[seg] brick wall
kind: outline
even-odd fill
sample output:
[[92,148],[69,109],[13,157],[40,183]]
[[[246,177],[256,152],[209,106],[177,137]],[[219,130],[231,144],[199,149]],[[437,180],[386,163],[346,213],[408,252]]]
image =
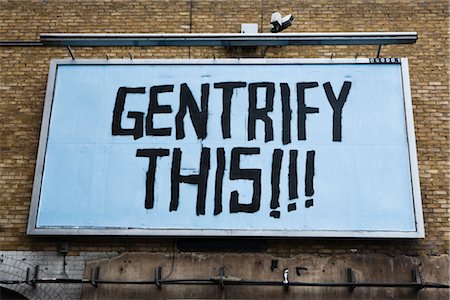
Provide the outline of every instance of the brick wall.
[[[264,32],[269,32],[268,21],[272,12],[292,13],[296,19],[292,27],[286,32],[372,31],[417,31],[420,37],[415,45],[383,46],[381,55],[387,57],[408,57],[410,61],[411,84],[426,235],[424,240],[383,241],[303,239],[269,241],[268,253],[290,255],[303,253],[342,254],[354,249],[359,253],[372,253],[417,255],[421,254],[430,255],[449,254],[449,156],[448,29],[448,2],[444,0],[415,1],[367,0],[330,1],[323,0],[271,1],[199,1],[173,1],[49,0],[9,1],[1,0],[0,5],[0,40],[38,40],[39,33],[50,32],[119,33],[138,33],[239,32],[241,23],[256,22]],[[69,58],[65,48],[35,47],[0,47],[0,250],[31,251],[54,251],[63,238],[47,237],[29,237],[25,234],[29,208],[49,62],[51,58]],[[231,57],[237,53],[220,47],[191,48],[187,47],[138,47],[94,48],[73,48],[77,58],[103,58],[107,55],[112,58],[126,58],[130,52],[135,58],[218,58]],[[172,239],[106,238],[91,238],[75,237],[70,239],[71,251],[69,255],[77,255],[82,251],[140,251],[163,252],[172,250]],[[270,47],[265,50],[265,58],[294,58],[329,57],[333,52],[335,57],[375,57],[377,46],[325,46],[321,47]],[[257,49],[256,53],[240,53],[239,55],[261,56],[264,51]]]

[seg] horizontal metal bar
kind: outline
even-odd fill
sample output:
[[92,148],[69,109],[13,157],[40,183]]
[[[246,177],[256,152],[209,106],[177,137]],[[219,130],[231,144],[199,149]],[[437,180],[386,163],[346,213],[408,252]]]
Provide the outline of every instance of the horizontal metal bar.
[[99,46],[224,46],[228,47],[235,46],[282,46],[335,45],[376,45],[399,44],[411,44],[415,43],[418,37],[416,32],[335,32],[333,33],[281,33],[275,34],[269,33],[247,34],[222,33],[180,34],[87,34],[65,33],[44,33],[40,35],[40,40],[44,46],[84,46],[88,47]]
[[0,48],[1,46],[6,47],[12,47],[19,46],[17,47],[35,46],[43,46],[43,43],[40,41],[19,41],[15,40],[17,41],[0,41]]
[[[320,282],[290,282],[286,284],[281,281],[264,281],[242,280],[228,280],[225,276],[222,281],[215,279],[181,279],[165,280],[157,281],[162,285],[215,285],[252,286],[284,286],[288,285],[293,287],[298,286],[325,287],[350,287],[348,286],[376,288],[374,287],[399,288],[437,288],[450,289],[449,285],[438,283],[427,282],[422,284],[414,283],[397,283],[375,282],[359,282],[355,283],[341,282],[332,283]],[[44,278],[32,280],[36,283],[45,283],[49,284],[54,283],[81,284],[86,284],[92,282],[88,279],[54,278]],[[151,280],[147,281],[125,281],[103,280],[97,280],[96,283],[101,284],[122,284],[145,285],[151,285],[157,283]],[[0,284],[8,285],[11,284],[23,284],[27,281],[21,280],[7,280],[9,281],[0,280]]]

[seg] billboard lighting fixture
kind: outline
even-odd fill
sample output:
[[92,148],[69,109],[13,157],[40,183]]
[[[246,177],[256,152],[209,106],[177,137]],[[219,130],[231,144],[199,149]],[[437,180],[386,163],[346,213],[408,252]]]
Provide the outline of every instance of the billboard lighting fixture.
[[40,36],[40,41],[43,46],[80,46],[88,47],[105,46],[129,46],[133,47],[152,46],[219,46],[230,47],[235,46],[239,47],[244,46],[312,46],[335,45],[377,45],[400,44],[414,44],[418,37],[417,32],[339,32],[319,33],[253,33],[249,34],[233,33],[199,33],[177,34],[173,33],[163,34],[91,34],[65,33],[42,33]]

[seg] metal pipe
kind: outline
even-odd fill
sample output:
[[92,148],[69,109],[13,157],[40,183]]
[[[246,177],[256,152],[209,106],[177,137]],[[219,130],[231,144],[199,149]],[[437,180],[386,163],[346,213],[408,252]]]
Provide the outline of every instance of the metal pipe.
[[28,41],[22,40],[24,41],[0,41],[0,47],[20,47],[37,46],[43,46],[43,43],[40,41]]
[[326,45],[375,45],[398,44],[411,44],[415,43],[418,37],[417,32],[333,32],[331,33],[280,33],[276,34],[268,33],[247,34],[223,33],[200,33],[178,34],[89,34],[67,33],[42,33],[39,38],[44,46],[86,46],[90,47],[101,46],[227,46],[298,46],[315,45],[319,46]]
[[[449,285],[439,283],[427,282],[421,284],[415,283],[397,283],[375,282],[355,282],[357,283],[345,282],[328,283],[324,282],[295,282],[289,281],[287,284],[282,281],[266,281],[244,280],[229,280],[224,277],[222,281],[215,279],[180,279],[164,280],[158,281],[159,284],[164,285],[216,285],[245,286],[289,286],[294,287],[298,286],[311,287],[363,287],[374,288],[378,287],[393,288],[437,288],[450,289]],[[81,284],[91,283],[90,279],[53,278],[52,278],[33,279],[33,282],[37,284],[43,283],[50,284],[54,283]],[[104,280],[96,280],[96,284],[120,284],[143,285],[154,285],[158,282],[154,280],[142,281],[126,281]],[[28,282],[24,280],[0,280],[0,284],[8,285],[13,284],[24,284]]]

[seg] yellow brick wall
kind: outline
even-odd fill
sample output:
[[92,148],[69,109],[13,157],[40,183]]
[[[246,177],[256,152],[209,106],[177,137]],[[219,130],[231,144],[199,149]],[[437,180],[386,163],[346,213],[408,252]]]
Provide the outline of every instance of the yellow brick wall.
[[[448,17],[449,9],[447,0],[341,0],[337,1],[323,0],[260,1],[224,0],[217,1],[189,0],[182,1],[130,0],[37,0],[17,1],[0,0],[0,40],[38,40],[40,33],[138,33],[239,32],[241,23],[258,23],[263,32],[269,32],[269,20],[272,12],[293,13],[296,22],[285,32],[380,31],[417,31],[420,37],[415,45],[382,46],[381,55],[387,57],[408,57],[410,61],[411,84],[426,235],[426,239],[395,241],[299,239],[269,241],[269,252],[281,254],[308,253],[347,253],[354,249],[361,253],[445,254],[449,252],[449,219],[450,215],[449,194],[449,70]],[[67,238],[61,237],[29,237],[25,234],[29,208],[49,62],[51,58],[69,58],[67,49],[55,47],[0,47],[0,250],[55,250],[56,245]],[[221,58],[235,55],[261,56],[265,49],[259,49],[254,53],[246,51],[237,53],[220,47],[117,47],[73,48],[77,58],[105,58],[106,54],[112,58],[126,58],[130,52],[135,58]],[[76,237],[70,239],[72,251],[166,251],[172,249],[172,239],[132,238],[90,238]],[[335,57],[375,57],[378,46],[324,46],[320,47],[269,47],[264,51],[267,58],[294,58],[329,57],[333,52]]]

